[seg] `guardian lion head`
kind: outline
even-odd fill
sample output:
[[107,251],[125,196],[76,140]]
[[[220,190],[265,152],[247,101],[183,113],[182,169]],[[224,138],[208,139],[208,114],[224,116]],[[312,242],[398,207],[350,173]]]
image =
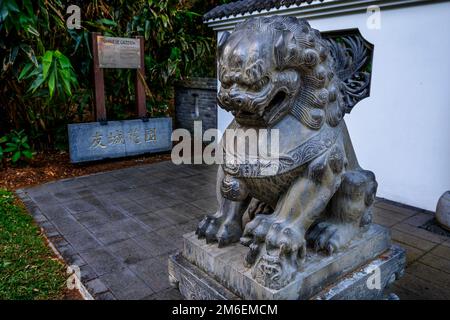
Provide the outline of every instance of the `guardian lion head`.
[[294,116],[305,125],[313,129],[319,129],[326,122],[331,126],[336,126],[343,117],[345,108],[340,92],[341,81],[335,76],[334,63],[329,46],[317,30],[311,28],[307,21],[291,17],[273,16],[269,17],[251,18],[236,26],[233,33],[225,33],[221,38],[218,45],[219,62],[218,75],[221,84],[218,96],[218,106],[232,113],[239,124],[246,126],[271,127],[289,113]]

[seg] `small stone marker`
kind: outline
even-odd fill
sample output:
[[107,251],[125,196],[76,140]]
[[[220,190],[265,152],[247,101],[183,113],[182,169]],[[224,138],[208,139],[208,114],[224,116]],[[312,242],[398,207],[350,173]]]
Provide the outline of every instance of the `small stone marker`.
[[440,198],[437,205],[436,212],[436,218],[440,225],[444,228],[450,231],[450,191],[446,191]]
[[172,146],[171,140],[172,122],[171,118],[153,118],[145,122],[139,119],[123,121],[109,121],[107,125],[102,125],[97,122],[74,124],[68,124],[71,163],[75,163],[136,155],[139,154],[153,152],[160,152],[170,150]]

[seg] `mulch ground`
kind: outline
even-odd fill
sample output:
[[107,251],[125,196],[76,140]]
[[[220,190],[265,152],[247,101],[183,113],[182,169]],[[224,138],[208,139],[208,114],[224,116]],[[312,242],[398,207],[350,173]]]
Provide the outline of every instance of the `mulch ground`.
[[37,185],[56,180],[85,175],[139,165],[153,163],[161,161],[170,160],[170,154],[159,154],[140,156],[131,158],[123,159],[108,160],[83,164],[71,164],[69,158],[69,154],[65,152],[47,152],[45,153],[38,153],[29,164],[14,166],[9,165],[5,168],[0,168],[0,188],[6,189],[12,191],[21,188]]

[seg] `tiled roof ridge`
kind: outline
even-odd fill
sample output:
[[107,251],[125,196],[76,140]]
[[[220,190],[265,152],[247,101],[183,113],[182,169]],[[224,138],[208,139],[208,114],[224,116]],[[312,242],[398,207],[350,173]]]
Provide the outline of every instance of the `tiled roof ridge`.
[[239,14],[242,14],[256,11],[260,12],[263,10],[268,10],[274,8],[279,8],[282,6],[290,7],[292,5],[299,5],[303,3],[309,4],[313,2],[323,1],[325,0],[241,0],[221,5],[214,8],[205,14],[203,18],[205,21],[213,19],[227,17]]

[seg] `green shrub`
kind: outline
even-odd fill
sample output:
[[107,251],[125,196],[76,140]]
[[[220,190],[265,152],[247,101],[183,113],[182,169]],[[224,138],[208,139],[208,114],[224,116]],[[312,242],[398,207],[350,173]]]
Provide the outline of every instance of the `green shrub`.
[[[34,154],[28,142],[28,136],[26,136],[23,130],[19,131],[13,131],[5,137],[0,138],[0,161],[5,162],[4,160],[9,159],[14,164],[18,163],[19,161],[28,159],[29,160],[33,158]],[[6,147],[4,148],[2,147],[2,143]]]

